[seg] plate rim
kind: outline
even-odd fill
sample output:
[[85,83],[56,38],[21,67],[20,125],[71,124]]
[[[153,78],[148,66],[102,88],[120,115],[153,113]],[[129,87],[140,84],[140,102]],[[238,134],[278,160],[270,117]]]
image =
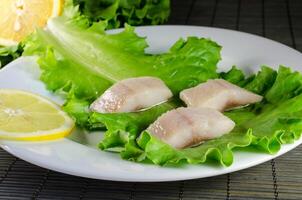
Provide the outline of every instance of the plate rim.
[[[53,170],[53,171],[74,176],[86,178],[98,180],[114,181],[125,182],[165,182],[176,181],[191,180],[218,176],[243,170],[253,167],[276,158],[283,155],[299,146],[302,142],[302,137],[298,140],[297,140],[292,144],[284,144],[281,148],[278,153],[272,155],[268,153],[266,157],[267,158],[259,159],[255,162],[247,164],[240,165],[240,167],[234,168],[221,166],[222,170],[220,172],[206,175],[205,176],[201,176],[197,174],[191,176],[181,177],[183,176],[172,177],[161,179],[156,178],[152,179],[147,179],[135,178],[129,179],[109,176],[101,175],[103,176],[96,175],[98,176],[93,176],[93,175],[81,172],[76,172],[72,170],[63,170],[57,167],[50,165],[46,166],[44,162],[40,162],[39,160],[35,160],[29,159],[26,155],[21,158],[17,155],[21,155],[12,150],[14,149],[8,146],[9,145],[0,144],[0,147],[9,153],[20,159],[45,169]],[[284,150],[284,146],[291,146],[291,147]],[[236,152],[233,151],[234,157],[236,156]],[[125,162],[131,162],[130,160]],[[258,153],[261,154],[266,154],[264,153]],[[62,139],[67,141],[67,139]],[[75,143],[77,142],[69,141]],[[199,165],[203,165],[202,163]]]

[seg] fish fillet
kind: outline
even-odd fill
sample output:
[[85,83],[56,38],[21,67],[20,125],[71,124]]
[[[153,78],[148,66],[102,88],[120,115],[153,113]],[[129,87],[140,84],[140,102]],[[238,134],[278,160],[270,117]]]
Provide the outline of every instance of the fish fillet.
[[208,108],[191,108],[193,107],[186,108],[182,107],[168,112],[159,117],[155,122],[148,127],[147,131],[153,135],[174,147],[180,149],[187,147],[192,146],[199,144],[203,141],[219,137],[230,132],[234,128],[235,124],[232,120],[225,116],[223,114],[216,110]]
[[155,77],[139,77],[137,78],[131,78],[120,81],[115,84],[105,91],[103,95],[101,96],[91,104],[90,109],[95,112],[104,113],[108,113],[131,112],[136,111],[153,106],[166,101],[173,96],[169,88],[165,85],[163,81]]
[[184,90],[180,93],[180,99],[184,101],[188,107],[203,107],[216,109],[220,111],[224,111],[224,110],[236,107],[254,103],[262,101],[262,96],[253,93],[237,86],[226,81],[222,79],[215,79],[213,80],[209,80],[205,83],[202,83],[195,87]]

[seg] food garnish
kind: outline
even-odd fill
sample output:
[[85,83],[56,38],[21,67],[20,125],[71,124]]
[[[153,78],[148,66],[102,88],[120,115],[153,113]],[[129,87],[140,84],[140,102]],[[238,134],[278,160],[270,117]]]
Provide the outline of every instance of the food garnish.
[[37,141],[58,139],[64,137],[70,133],[74,126],[74,122],[66,113],[61,110],[60,106],[38,95],[24,91],[8,89],[0,89],[0,138],[3,139],[27,141]]

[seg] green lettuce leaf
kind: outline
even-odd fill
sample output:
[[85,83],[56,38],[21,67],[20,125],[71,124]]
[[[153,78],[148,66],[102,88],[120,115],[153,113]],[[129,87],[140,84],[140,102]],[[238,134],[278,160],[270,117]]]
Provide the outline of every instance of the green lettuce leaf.
[[94,24],[90,27],[85,26],[82,19],[78,20],[70,20],[65,17],[59,17],[49,21],[47,30],[38,29],[36,33],[29,39],[25,46],[24,55],[38,55],[42,73],[41,80],[45,82],[49,90],[55,91],[62,90],[68,93],[72,91],[76,98],[83,99],[94,99],[104,92],[109,86],[118,81],[130,77],[147,76],[155,76],[160,78],[172,89],[175,94],[184,89],[195,85],[208,79],[217,77],[216,70],[216,65],[220,58],[220,46],[208,39],[194,37],[190,37],[186,40],[180,39],[167,53],[156,55],[150,55],[145,53],[145,48],[148,46],[144,38],[137,36],[132,27],[126,26],[125,30],[119,33],[110,35],[103,32],[106,25],[104,22]]
[[[233,158],[232,148],[237,147],[251,147],[260,152],[275,153],[279,151],[282,144],[291,143],[300,138],[302,130],[302,95],[300,89],[302,85],[302,77],[300,73],[296,72],[291,72],[290,68],[280,66],[277,74],[273,69],[264,66],[259,73],[247,82],[245,82],[245,87],[251,91],[256,92],[265,96],[264,102],[254,105],[223,113],[236,122],[236,127],[232,132],[217,139],[207,141],[198,146],[181,150],[177,150],[144,131],[138,139],[138,145],[142,148],[143,152],[138,161],[142,160],[142,158],[150,160],[154,163],[161,165],[183,163],[203,163],[210,160],[214,160],[223,165],[228,166],[232,164]],[[231,80],[238,80],[237,83],[242,83],[242,76],[237,69],[233,68],[226,74],[222,75],[226,77],[231,77]],[[232,76],[237,74],[238,78]]]
[[137,136],[163,113],[176,107],[178,100],[173,100],[145,111],[136,113],[114,114],[98,114],[89,112],[89,105],[109,87],[116,82],[129,77],[146,76],[155,76],[161,78],[171,89],[177,95],[183,89],[194,86],[209,79],[218,77],[216,70],[217,63],[220,59],[220,53],[221,47],[214,42],[205,38],[190,37],[186,39],[181,39],[174,44],[167,53],[153,55],[145,53],[145,48],[148,46],[145,39],[136,35],[133,27],[127,26],[124,31],[116,34],[108,34],[104,31],[107,26],[106,22],[94,23],[91,27],[87,18],[80,15],[76,8],[71,6],[65,11],[63,16],[49,21],[46,31],[39,29],[25,42],[24,55],[36,55],[42,72],[41,79],[51,91],[65,94],[67,100],[63,107],[65,111],[75,119],[78,126],[91,130],[107,128],[104,141],[100,144],[100,148],[110,150],[115,148],[119,150],[124,158],[131,159],[142,153],[136,142]]
[[[153,55],[145,53],[145,49],[148,45],[144,37],[139,37],[134,31],[134,27],[126,26],[125,30],[115,34],[108,34],[105,32],[106,22],[95,23],[90,26],[86,18],[79,14],[75,7],[69,7],[69,10],[65,10],[64,15],[60,17],[50,20],[46,30],[39,29],[26,40],[23,55],[34,55],[38,56],[38,62],[42,71],[41,79],[46,85],[47,89],[56,92],[65,93],[68,101],[75,100],[65,104],[65,110],[77,120],[77,124],[83,127],[87,127],[87,113],[78,111],[88,110],[84,107],[98,97],[113,84],[126,78],[142,76],[155,76],[161,78],[171,89],[175,94],[184,89],[198,84],[208,79],[217,77],[216,68],[217,63],[220,59],[220,51],[221,47],[214,42],[205,38],[190,37],[185,40],[181,39],[175,43],[167,53]],[[79,108],[80,104],[84,108]]]
[[97,127],[103,125],[107,128],[104,138],[99,144],[99,148],[103,150],[112,150],[120,152],[122,157],[128,159],[133,159],[142,153],[142,150],[137,146],[136,141],[137,138],[143,130],[144,130],[152,123],[161,115],[166,112],[179,106],[179,102],[172,100],[171,101],[158,105],[147,110],[138,112],[130,113],[109,113],[105,114],[99,113],[92,113],[89,119],[89,123],[91,127]]
[[301,93],[302,79],[302,75],[298,72],[292,72],[291,69],[283,66],[280,66],[277,78],[276,77],[276,82],[267,93],[264,97],[271,103],[276,103],[284,101],[294,97]]
[[[293,96],[288,95],[286,99],[280,99],[280,101],[272,103],[265,98],[263,102],[243,108],[230,111],[223,113],[237,123],[235,129],[230,133],[219,138],[207,141],[196,147],[188,148],[181,150],[175,149],[143,130],[162,113],[159,113],[152,118],[147,118],[153,115],[147,112],[135,113],[135,121],[130,116],[134,113],[122,114],[94,114],[98,117],[93,117],[93,124],[104,123],[108,130],[103,141],[101,141],[99,147],[103,150],[111,150],[111,147],[119,147],[117,151],[121,152],[122,158],[139,162],[146,161],[150,161],[156,164],[163,165],[186,163],[194,164],[215,161],[225,166],[231,165],[233,161],[233,156],[232,149],[237,148],[254,148],[254,150],[261,152],[274,153],[278,152],[282,144],[287,143],[291,143],[298,139],[301,135],[302,129],[302,95],[294,91]],[[229,72],[225,73],[226,77],[230,77],[237,84],[241,84],[248,89],[264,96],[267,94],[279,96],[278,92],[274,93],[276,87],[280,88],[280,84],[284,85],[282,79],[295,76],[296,72],[291,72],[289,68],[280,67],[278,73],[269,67],[263,66],[257,75],[253,75],[246,79],[241,75],[244,74],[234,67]],[[177,108],[177,104],[169,109]],[[284,88],[283,91],[289,91]]]
[[139,25],[152,25],[161,24],[167,21],[170,14],[170,0],[162,0],[158,1],[150,0],[95,0],[73,0],[75,5],[79,5],[81,13],[88,17],[90,20],[95,22],[104,20],[108,21],[108,29],[118,28],[124,25],[125,23],[136,26]]
[[69,97],[69,98],[66,102],[63,107],[63,110],[66,112],[75,119],[77,126],[82,127],[80,128],[85,128],[89,130],[93,130],[101,128],[104,128],[104,125],[99,123],[97,125],[91,126],[88,122],[89,119],[92,113],[90,112],[89,107],[91,103],[91,101],[78,99],[74,97]]
[[231,83],[235,84],[239,84],[239,83],[244,81],[245,80],[245,76],[243,72],[240,70],[235,67],[237,66],[232,66],[232,68],[227,72],[221,72],[220,74],[220,78],[224,79]]
[[251,78],[248,79],[249,81],[244,83],[242,84],[244,88],[252,92],[259,94],[264,95],[269,88],[273,85],[276,78],[277,72],[272,69],[266,66],[262,66],[261,69],[256,76],[252,76],[252,80]]
[[143,153],[140,156],[136,161],[141,161],[147,159],[151,161],[155,164],[162,165],[172,164],[172,165],[185,163],[196,164],[212,161],[217,162],[225,166],[230,166],[233,162],[233,156],[232,149],[236,147],[244,147],[248,146],[251,142],[253,136],[252,135],[251,130],[247,130],[245,133],[241,132],[233,132],[229,134],[223,136],[217,139],[210,140],[196,147],[186,148],[187,149],[178,150],[163,142],[151,135],[145,130],[139,138],[138,142],[139,146],[143,149]]
[[21,53],[21,46],[17,45],[13,46],[0,46],[0,68],[1,68],[10,62],[19,57],[20,57]]

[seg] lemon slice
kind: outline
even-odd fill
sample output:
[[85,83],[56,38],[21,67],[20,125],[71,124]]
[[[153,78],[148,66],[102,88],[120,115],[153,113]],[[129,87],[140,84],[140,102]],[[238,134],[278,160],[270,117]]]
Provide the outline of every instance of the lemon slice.
[[49,140],[61,138],[69,134],[74,126],[74,122],[67,114],[63,112],[59,106],[40,96],[30,93],[24,91],[4,89],[0,89],[0,139],[34,141]]
[[43,27],[46,23],[49,18],[57,16],[61,14],[64,4],[64,0],[0,0],[0,45],[8,46],[15,45],[19,42],[26,36],[33,32],[37,27]]

